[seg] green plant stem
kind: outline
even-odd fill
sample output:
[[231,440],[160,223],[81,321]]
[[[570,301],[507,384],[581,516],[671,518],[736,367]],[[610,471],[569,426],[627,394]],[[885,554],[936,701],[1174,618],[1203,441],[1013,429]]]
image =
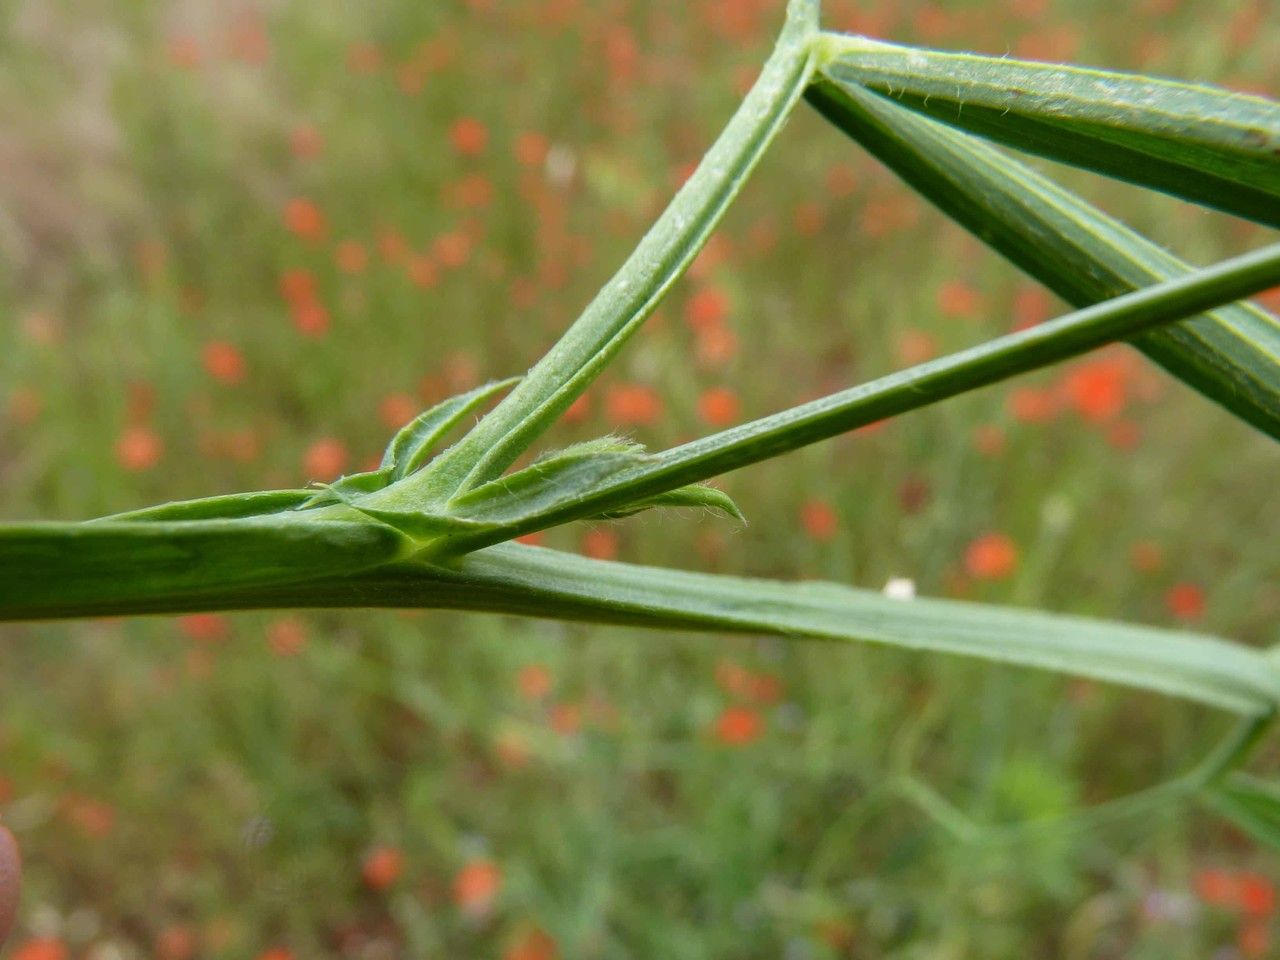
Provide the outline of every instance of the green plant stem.
[[1159,325],[1170,323],[1280,284],[1280,248],[1277,244],[1088,308],[1025,330],[680,446],[653,457],[648,463],[610,478],[589,495],[523,521],[500,536],[488,534],[445,536],[430,548],[434,554],[462,553],[513,536],[602,513],[623,503],[700,481],[932,403],[1076,356]]

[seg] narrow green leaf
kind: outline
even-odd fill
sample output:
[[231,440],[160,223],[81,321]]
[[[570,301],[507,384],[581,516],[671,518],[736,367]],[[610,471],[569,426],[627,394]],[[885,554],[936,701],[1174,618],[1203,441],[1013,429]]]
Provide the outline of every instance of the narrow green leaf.
[[299,506],[297,510],[307,510],[339,503],[348,503],[362,495],[383,489],[391,480],[393,470],[389,467],[383,467],[378,470],[347,475],[331,483],[323,483],[317,484],[318,489],[311,498]]
[[[1181,697],[1245,715],[1262,715],[1280,703],[1280,670],[1260,651],[1211,637],[1068,616],[940,600],[891,600],[878,593],[823,583],[792,583],[684,572],[601,561],[518,544],[505,544],[465,556],[447,566],[412,560],[303,581],[244,586],[213,597],[194,583],[153,585],[124,577],[117,590],[98,591],[91,601],[71,606],[57,592],[41,588],[43,605],[11,592],[0,594],[0,620],[146,610],[317,607],[419,607],[482,611],[592,622],[716,632],[766,633],[841,641],[865,641],[909,649],[968,656],[1094,678]],[[28,551],[15,562],[0,548],[0,579],[31,562],[47,571],[75,570],[74,556],[51,561]],[[32,534],[9,531],[6,543],[20,543]],[[151,529],[146,525],[127,525],[130,530]]]
[[556,500],[548,498],[538,510],[513,519],[501,532],[467,534],[439,546],[452,551],[469,551],[527,532],[610,511],[631,502],[712,477],[893,416],[1072,357],[1159,324],[1171,322],[1280,283],[1280,243],[1193,273],[1089,307],[1058,319],[953,354],[648,457],[644,461],[601,479],[596,488]]
[[123,521],[184,521],[208,519],[233,519],[272,514],[294,509],[307,502],[315,495],[313,490],[279,490],[234,494],[194,500],[173,502],[98,518],[87,522],[100,523]]
[[458,516],[507,526],[535,514],[575,501],[589,493],[611,476],[643,463],[647,458],[638,445],[612,436],[582,443],[548,455],[525,469],[490,482],[450,501],[449,512]]
[[1071,673],[1177,695],[1242,713],[1263,713],[1280,701],[1280,672],[1258,651],[1209,637],[1073,617],[940,600],[892,600],[881,594],[827,583],[789,583],[669,570],[593,560],[544,549],[508,543],[464,558],[458,575],[470,583],[501,584],[518,595],[522,606],[536,599],[557,617],[574,616],[656,626],[679,626],[718,631],[732,630],[883,643],[911,649],[953,653]]
[[1260,842],[1280,850],[1280,783],[1265,780],[1237,771],[1205,791],[1203,798],[1206,804]]
[[[824,115],[898,173],[911,186],[997,251],[1074,305],[1082,306],[1188,272],[1192,268],[1114,219],[1010,157],[946,125],[921,117],[855,85],[820,80],[807,91],[807,98]],[[1280,320],[1254,305],[1239,304],[1220,308],[1190,320],[1131,338],[1133,345],[1176,376],[1270,436],[1280,439]]]
[[520,381],[519,377],[488,383],[468,392],[451,397],[425,411],[397,432],[385,450],[380,467],[390,470],[390,479],[397,480],[413,472],[426,463],[445,436],[461,419],[497,394],[510,388]]
[[442,507],[430,500],[419,506],[382,507],[376,497],[350,496],[334,487],[334,492],[348,506],[416,538],[435,541],[431,550],[438,553],[457,538],[478,536],[496,540],[506,539],[504,532],[532,514],[555,508],[580,498],[610,476],[646,460],[639,445],[619,438],[606,437],[584,442],[547,455],[525,469],[486,484],[452,500]]
[[[498,393],[518,382],[519,377],[488,383],[471,391],[448,398],[419,415],[398,431],[389,443],[377,470],[347,475],[330,484],[322,484],[322,490],[300,505],[297,509],[313,509],[339,503],[354,506],[361,496],[381,490],[419,468],[429,459],[445,435],[467,414]],[[424,502],[431,499],[424,493]],[[441,529],[438,524],[431,529]],[[368,509],[365,514],[374,515]]]
[[388,527],[366,523],[293,521],[301,514],[289,512],[266,518],[136,522],[109,520],[80,524],[41,523],[0,525],[0,620],[93,615],[132,614],[172,609],[173,598],[181,597],[188,609],[234,608],[242,591],[252,592],[274,583],[347,574],[406,555],[410,543]]
[[819,70],[840,86],[861,85],[944,122],[1016,148],[1143,185],[1273,226],[1280,226],[1280,103],[1215,87],[1088,68],[929,50],[852,36],[824,33],[819,43]]
[[700,508],[709,510],[744,523],[746,519],[732,498],[720,489],[703,484],[692,484],[629,503],[586,519],[620,519],[654,508]]
[[622,267],[551,350],[529,372],[522,382],[459,443],[442,455],[427,471],[388,489],[381,504],[420,502],[422,487],[437,484],[452,493],[469,490],[500,476],[573,401],[583,392],[648,316],[698,253],[797,102],[811,75],[811,41],[817,32],[817,0],[790,0],[786,23],[775,50],[750,92],[692,175]]

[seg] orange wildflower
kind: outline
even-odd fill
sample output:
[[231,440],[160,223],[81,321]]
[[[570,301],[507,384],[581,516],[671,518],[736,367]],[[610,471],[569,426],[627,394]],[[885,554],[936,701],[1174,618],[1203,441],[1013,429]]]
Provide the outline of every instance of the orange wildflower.
[[493,746],[498,757],[505,766],[514,769],[518,769],[527,766],[530,759],[530,752],[527,740],[523,733],[516,729],[506,729],[499,732],[495,737]]
[[1097,422],[1111,420],[1123,410],[1127,401],[1125,369],[1115,358],[1106,357],[1078,365],[1068,372],[1063,383],[1065,393],[1073,407],[1086,419]]
[[380,50],[375,44],[368,42],[359,42],[351,45],[348,50],[346,62],[348,70],[354,74],[369,74],[377,71],[382,66],[382,54]]
[[494,194],[494,189],[492,181],[482,173],[473,173],[463,177],[453,184],[451,190],[454,201],[459,205],[466,208],[486,208],[493,202]]
[[419,403],[412,395],[402,392],[390,394],[381,400],[378,407],[379,420],[389,429],[397,430],[413,420],[419,412]]
[[1238,903],[1243,912],[1252,916],[1267,916],[1274,912],[1276,907],[1276,891],[1271,881],[1261,873],[1247,872],[1239,875]]
[[708,286],[700,289],[690,297],[685,307],[685,321],[695,331],[701,332],[721,325],[728,317],[730,305],[727,295],[717,288]]
[[814,237],[821,231],[825,221],[825,214],[822,206],[812,201],[799,203],[794,210],[793,219],[794,225],[798,234],[803,237]]
[[400,91],[408,96],[413,96],[421,93],[425,86],[427,77],[427,70],[421,63],[410,61],[396,67],[394,73],[396,85]]
[[750,688],[751,682],[751,674],[749,670],[736,662],[726,659],[720,659],[713,670],[716,682],[725,692],[731,695],[741,697],[746,695]]
[[931,333],[917,329],[909,329],[902,332],[897,339],[897,352],[899,360],[904,364],[910,366],[926,362],[934,358],[937,354],[937,340]]
[[73,797],[68,801],[66,813],[69,820],[82,834],[91,839],[102,839],[110,833],[114,825],[116,816],[114,808],[109,804],[86,797]]
[[274,947],[266,950],[257,956],[257,960],[295,960],[294,955],[291,951],[283,947]]
[[706,281],[717,269],[728,261],[732,255],[732,244],[726,235],[722,233],[715,233],[710,236],[706,244],[698,254],[688,270],[690,278],[700,282]]
[[721,743],[731,746],[742,746],[757,741],[764,733],[764,722],[758,711],[747,707],[733,706],[724,709],[718,718],[715,727],[715,735]]
[[335,261],[339,270],[349,275],[357,275],[363,273],[367,267],[369,258],[367,248],[358,241],[348,240],[340,243],[335,250]]
[[555,940],[542,930],[533,928],[520,935],[503,953],[503,960],[558,960],[559,952]]
[[1118,451],[1131,451],[1137,448],[1141,442],[1142,436],[1141,428],[1135,421],[1124,419],[1111,424],[1107,431],[1107,443]]
[[620,425],[653,425],[661,418],[663,411],[662,400],[652,387],[642,384],[618,384],[608,387],[604,399],[606,414],[609,420]]
[[136,425],[126,429],[117,440],[115,447],[116,459],[123,468],[130,471],[145,471],[153,468],[159,463],[164,449],[163,442],[153,430],[143,425]]
[[571,736],[579,731],[582,725],[582,709],[579,704],[569,703],[557,703],[550,708],[548,719],[553,730],[562,736]]
[[289,657],[298,654],[306,645],[308,638],[308,631],[304,622],[294,617],[285,616],[273,621],[267,626],[266,635],[268,646],[275,655],[281,657]]
[[1238,885],[1233,874],[1217,868],[1206,868],[1197,872],[1193,882],[1195,890],[1200,899],[1212,905],[1223,906],[1233,905],[1237,900]]
[[216,642],[226,640],[230,634],[230,623],[223,615],[215,613],[196,613],[177,617],[177,625],[180,631],[190,640],[202,642]]
[[455,351],[450,353],[445,357],[442,365],[445,378],[452,392],[460,392],[474,387],[480,381],[480,368],[476,357],[471,353],[464,351]]
[[749,696],[758,702],[766,704],[775,704],[781,699],[784,689],[784,685],[780,678],[773,674],[764,673],[752,674],[749,683]]
[[698,400],[698,413],[702,420],[711,426],[726,427],[738,421],[740,414],[740,403],[736,392],[726,387],[714,387],[703,391]]
[[43,405],[39,393],[32,388],[23,386],[13,388],[8,400],[8,413],[14,422],[21,425],[31,424],[39,415]]
[[53,937],[41,937],[28,940],[18,946],[10,956],[9,960],[67,960],[69,953],[67,947],[60,939]]
[[323,438],[316,441],[309,447],[304,456],[304,469],[308,477],[315,480],[331,480],[342,474],[349,461],[349,457],[345,444],[334,438]]
[[926,481],[918,477],[910,477],[901,484],[898,491],[898,500],[903,511],[908,514],[914,514],[919,512],[927,505],[930,495],[930,488]]
[[324,138],[315,126],[308,124],[303,124],[294,128],[290,133],[289,139],[291,152],[298,160],[313,160],[320,156],[324,147]]
[[717,326],[700,331],[696,337],[696,353],[698,361],[705,366],[720,366],[728,362],[737,351],[738,341],[736,334],[727,327]]
[[196,950],[196,936],[191,927],[183,924],[173,924],[162,929],[155,940],[155,952],[158,960],[191,960]]
[[170,38],[167,45],[167,54],[170,64],[178,69],[191,70],[199,68],[204,60],[204,53],[198,41],[194,37],[187,35],[178,35]]
[[433,245],[432,252],[442,265],[448,268],[457,268],[465,265],[471,255],[472,239],[460,231],[438,236]]
[[1206,598],[1203,590],[1198,586],[1189,582],[1180,582],[1170,588],[1165,597],[1165,604],[1170,613],[1179,620],[1191,622],[1200,619],[1204,613],[1206,605]]
[[1162,568],[1164,561],[1163,553],[1158,545],[1150,541],[1140,541],[1132,545],[1130,552],[1130,561],[1135,570],[1145,573],[1151,573],[1156,572]]
[[379,254],[387,264],[399,264],[409,252],[409,245],[402,233],[393,227],[384,227],[379,229],[377,237],[377,246]]
[[939,289],[937,295],[937,304],[940,311],[946,318],[971,318],[982,312],[985,306],[985,300],[980,292],[964,281],[954,280],[944,283]]
[[517,161],[523,166],[534,167],[542,165],[545,161],[550,148],[550,143],[547,137],[541,133],[526,131],[518,136],[515,143],[515,153]]
[[964,565],[968,574],[976,580],[996,580],[1006,578],[1012,574],[1016,568],[1018,560],[1018,550],[1011,538],[1001,533],[989,533],[977,538],[969,544],[964,557]]
[[492,861],[481,859],[468,862],[455,876],[453,886],[453,897],[456,904],[466,912],[473,914],[483,914],[489,911],[501,887],[502,877],[500,868]]
[[259,66],[266,62],[270,54],[270,39],[260,19],[250,14],[245,14],[240,17],[228,35],[228,47],[230,55],[243,63]]
[[437,284],[439,277],[439,268],[430,254],[416,253],[409,256],[406,266],[406,273],[410,281],[416,286],[422,289],[430,289]]
[[1031,328],[1049,319],[1053,312],[1053,300],[1049,293],[1040,286],[1021,286],[1014,296],[1013,305],[1014,330],[1018,331]]
[[1008,394],[1007,405],[1013,417],[1020,422],[1029,423],[1040,423],[1052,420],[1058,410],[1058,402],[1052,391],[1035,387],[1019,387]]
[[838,531],[838,517],[833,507],[826,500],[810,499],[802,505],[800,513],[801,524],[808,536],[817,542],[827,542],[834,539]]
[[1267,920],[1262,918],[1252,918],[1241,925],[1237,934],[1237,945],[1242,956],[1247,960],[1261,960],[1269,955],[1274,956],[1270,951],[1271,939],[1270,926]]
[[156,396],[154,388],[148,383],[141,381],[133,381],[128,386],[128,416],[131,421],[136,422],[142,421],[149,417],[154,409]]
[[330,316],[328,310],[323,304],[313,301],[295,303],[291,309],[291,318],[296,329],[305,336],[313,338],[319,338],[327,332],[330,324]]
[[857,190],[859,179],[857,172],[852,165],[845,163],[833,164],[828,170],[825,180],[827,192],[838,198],[849,197]]
[[50,346],[57,343],[61,338],[62,334],[61,323],[53,316],[47,313],[39,311],[34,311],[24,315],[22,321],[23,335],[33,343],[42,346]]
[[553,678],[550,670],[544,664],[527,664],[518,671],[516,681],[517,688],[521,696],[528,700],[540,700],[549,694],[553,685]]
[[635,78],[640,67],[640,52],[635,39],[625,25],[618,24],[608,30],[605,39],[605,57],[609,67],[611,79],[616,84],[623,85]]
[[279,286],[282,297],[291,304],[306,303],[314,300],[317,295],[317,285],[314,275],[306,270],[297,268],[284,271],[280,277]]
[[221,341],[214,341],[207,344],[202,353],[203,364],[206,371],[212,378],[224,384],[233,385],[242,382],[245,376],[245,362],[242,353],[234,345]]
[[283,211],[283,218],[286,228],[301,239],[312,242],[317,241],[323,237],[327,229],[327,221],[322,211],[313,201],[304,197],[294,197],[287,202]]
[[545,541],[545,531],[535,531],[530,533],[519,536],[515,538],[516,542],[526,545],[533,546],[539,546]]
[[455,150],[463,156],[474,157],[484,152],[488,142],[488,131],[485,125],[477,119],[470,117],[463,117],[454,122],[449,131],[450,140]]
[[973,440],[974,446],[981,454],[991,457],[997,456],[1004,452],[1006,440],[1004,431],[998,426],[994,424],[980,424],[974,429]]
[[582,394],[567,408],[562,416],[562,422],[569,424],[575,424],[583,422],[589,418],[591,409],[591,401],[588,394]]
[[606,527],[595,527],[584,532],[580,541],[580,551],[587,557],[600,560],[610,560],[616,558],[618,551],[618,541],[617,534],[612,530]]
[[366,886],[375,891],[383,891],[392,886],[402,875],[405,865],[405,858],[402,852],[395,847],[383,846],[369,851],[364,858],[361,865],[361,875]]

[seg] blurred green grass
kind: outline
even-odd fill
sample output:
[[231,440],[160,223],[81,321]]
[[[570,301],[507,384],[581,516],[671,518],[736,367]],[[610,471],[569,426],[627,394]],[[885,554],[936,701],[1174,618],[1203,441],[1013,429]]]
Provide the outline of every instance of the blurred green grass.
[[[1223,726],[1223,719],[1159,698],[965,662],[763,638],[708,638],[475,617],[351,612],[4,627],[0,699],[0,808],[29,861],[20,938],[54,938],[78,957],[352,957],[1200,957],[1251,950],[1271,926],[1195,900],[1198,870],[1254,870],[1274,880],[1274,862],[1217,822],[1186,814],[1004,850],[959,845],[918,809],[884,797],[885,783],[909,769],[979,821],[1047,817],[1143,787],[1190,765]],[[302,483],[370,460],[405,413],[452,390],[525,369],[608,276],[718,129],[768,47],[780,4],[745,0],[476,0],[463,4],[26,2],[0,7],[0,474],[4,517],[80,518],[163,500]],[[923,592],[1205,629],[1261,645],[1280,641],[1274,447],[1131,353],[1121,351],[987,391],[724,478],[751,524],[664,515],[550,532],[548,545],[654,563],[874,585],[909,576]],[[622,430],[658,448],[706,431],[721,417],[747,418],[981,339],[1059,309],[802,108],[697,266],[553,442]],[[1276,92],[1280,34],[1261,1],[1223,9],[1205,0],[828,5],[827,24],[941,45],[1131,67]],[[1062,172],[1071,185],[1196,262],[1258,244],[1264,231],[1082,174]],[[1008,573],[973,560],[972,543],[995,535],[1017,555]],[[400,869],[367,875],[371,854],[389,849]],[[299,270],[316,292],[297,296]]]

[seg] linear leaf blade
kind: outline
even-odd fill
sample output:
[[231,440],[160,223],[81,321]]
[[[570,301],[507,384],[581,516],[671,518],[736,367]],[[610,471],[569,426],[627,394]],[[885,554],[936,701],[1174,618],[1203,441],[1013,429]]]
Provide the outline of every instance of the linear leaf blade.
[[464,417],[495,395],[510,388],[519,382],[519,377],[484,384],[472,390],[449,398],[425,411],[398,431],[386,448],[380,467],[390,470],[390,478],[397,481],[425,464],[444,437]]
[[[1217,638],[1078,617],[941,600],[891,600],[878,593],[827,583],[792,583],[679,571],[602,561],[518,544],[503,544],[442,565],[408,559],[342,574],[291,582],[247,585],[213,601],[198,590],[152,593],[145,608],[135,596],[133,608],[182,612],[209,608],[365,607],[444,608],[694,631],[765,633],[848,642],[869,642],[914,650],[953,654],[1083,676],[1180,697],[1244,715],[1261,716],[1280,704],[1280,669],[1260,651]],[[59,606],[42,612],[26,605],[26,617],[87,615],[119,609],[119,599],[106,595],[77,610]],[[25,609],[16,596],[0,595],[0,619],[21,619]]]
[[655,508],[698,508],[708,510],[745,523],[745,517],[733,499],[720,489],[704,484],[690,484],[673,490],[640,499],[603,512],[587,519],[617,519],[631,516]]
[[1260,842],[1280,851],[1280,783],[1265,780],[1237,771],[1206,790],[1204,799],[1210,807]]
[[696,169],[623,265],[546,355],[529,372],[521,383],[460,442],[442,455],[428,470],[387,489],[384,505],[398,499],[415,501],[424,485],[444,487],[450,494],[461,493],[499,477],[582,393],[651,313],[670,287],[682,275],[711,234],[782,126],[807,85],[812,69],[812,39],[817,33],[817,0],[789,0],[786,23],[775,48],[755,84]]
[[[821,79],[806,91],[811,104],[957,222],[1072,304],[1082,306],[1188,272],[1192,268],[1131,229],[1017,161],[964,133],[906,110],[854,84]],[[1232,304],[1182,322],[1133,337],[1131,342],[1161,366],[1228,410],[1274,438],[1280,439],[1280,319],[1253,304]]]
[[102,517],[87,522],[102,523],[129,521],[170,522],[215,519],[235,519],[272,514],[300,507],[314,497],[314,490],[277,490],[225,495],[186,501],[177,501]]
[[836,34],[824,34],[819,43],[822,72],[840,85],[858,84],[951,125],[1022,150],[1139,184],[1273,226],[1280,226],[1280,103],[1215,87],[1090,68],[931,50]]

